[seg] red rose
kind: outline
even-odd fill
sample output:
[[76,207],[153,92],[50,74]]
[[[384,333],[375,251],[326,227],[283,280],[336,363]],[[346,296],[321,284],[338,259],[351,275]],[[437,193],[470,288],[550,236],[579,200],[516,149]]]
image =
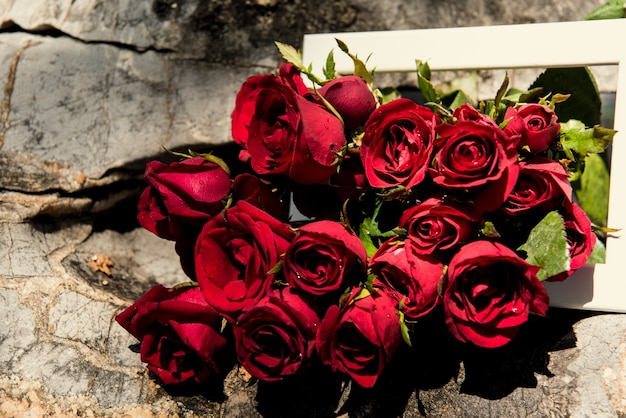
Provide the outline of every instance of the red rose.
[[352,130],[363,125],[375,108],[377,103],[371,90],[365,81],[360,76],[343,76],[330,81],[319,90],[319,94],[329,102],[342,117],[346,130]]
[[116,321],[140,341],[141,362],[147,363],[147,368],[158,376],[165,385],[201,384],[219,373],[219,359],[228,340],[218,331],[222,321],[216,311],[206,303],[199,288],[195,287],[185,287],[177,289],[169,289],[157,284],[132,305],[115,317]]
[[367,258],[365,247],[359,238],[340,223],[326,220],[322,220],[304,225],[299,230],[286,252],[283,263],[283,268],[286,281],[292,286],[308,293],[319,296],[341,289],[356,278],[365,273]]
[[408,238],[411,242],[414,249],[418,254],[440,256],[444,253],[457,248],[475,238],[478,223],[478,219],[472,216],[472,208],[465,203],[449,198],[432,197],[417,205],[406,210],[402,215],[399,222],[399,226],[407,230]]
[[279,76],[277,77],[271,74],[261,75],[256,75],[248,78],[242,85],[235,99],[235,107],[231,116],[231,121],[232,135],[235,142],[243,148],[239,158],[246,161],[250,158],[247,151],[248,133],[250,122],[254,114],[256,106],[256,99],[263,86],[274,81],[284,84],[299,94],[305,94],[308,90],[302,80],[296,67],[290,64],[282,63],[279,68]]
[[520,151],[527,148],[534,154],[540,153],[548,149],[550,145],[557,137],[560,131],[560,125],[558,122],[558,118],[552,109],[544,105],[530,103],[508,108],[505,114],[504,119],[509,121],[504,130],[509,135],[519,135],[520,139],[517,146]]
[[597,238],[592,229],[590,220],[584,211],[574,202],[569,210],[564,208],[560,211],[563,216],[570,256],[571,257],[569,270],[546,279],[548,281],[562,281],[570,276],[587,262],[594,248]]
[[488,125],[493,127],[497,127],[496,123],[493,119],[486,115],[479,112],[479,111],[469,104],[464,104],[453,110],[453,116],[459,121],[472,121]]
[[202,157],[194,157],[179,162],[175,162],[168,165],[157,161],[148,162],[146,166],[145,177],[149,185],[141,195],[138,205],[138,221],[145,228],[162,238],[170,240],[188,240],[193,241],[199,230],[206,221],[220,212],[224,207],[224,200],[230,192],[231,181],[228,173],[216,163],[207,160]]
[[488,241],[475,241],[462,247],[452,259],[447,270],[447,284],[444,291],[443,303],[447,328],[455,338],[463,342],[470,342],[478,346],[491,348],[505,345],[517,334],[521,325],[527,321],[530,312],[544,315],[548,309],[549,298],[542,284],[536,274],[539,268],[526,262],[510,249],[502,244]]
[[258,92],[254,98],[255,107],[248,126],[247,135],[247,149],[252,167],[258,174],[279,174],[287,176],[297,183],[308,184],[326,181],[335,173],[341,151],[346,142],[342,122],[324,107],[309,101],[277,78],[265,77],[259,81]]
[[264,83],[264,80],[273,78],[274,76],[270,74],[264,75],[256,75],[248,78],[242,85],[236,96],[235,103],[235,107],[231,115],[231,128],[232,136],[235,142],[243,148],[240,154],[240,159],[244,161],[249,160],[249,155],[247,151],[248,133],[250,121],[252,118],[256,105],[256,98],[260,91],[259,86]]
[[315,338],[320,319],[308,300],[298,295],[296,290],[289,288],[283,288],[279,290],[273,290],[267,295],[241,314],[233,328],[238,358],[243,367],[252,375],[264,381],[276,381],[288,376],[294,375],[308,367],[309,363],[315,352]]
[[215,217],[205,224],[196,242],[195,253],[196,278],[207,300],[219,313],[232,322],[242,310],[265,295],[272,283],[274,276],[270,271],[279,262],[281,254],[285,252],[294,234],[289,226],[277,220],[258,208],[244,201],[239,201],[221,216]]
[[498,127],[474,121],[460,121],[455,124],[445,124],[438,127],[439,138],[435,142],[435,148],[430,171],[433,181],[445,189],[463,192],[468,192],[474,195],[475,208],[478,213],[495,210],[504,202],[514,187],[518,176],[519,168],[515,146]]
[[395,301],[401,304],[401,310],[409,317],[415,319],[428,314],[440,301],[438,290],[438,286],[443,273],[443,264],[432,257],[422,255],[413,249],[412,243],[408,241],[398,242],[395,237],[381,245],[377,251],[372,257],[370,263],[372,272],[376,277],[374,286],[384,288]]
[[568,179],[569,173],[560,163],[545,157],[535,156],[519,162],[520,171],[517,184],[500,210],[509,215],[516,215],[533,210],[540,210],[548,212],[556,209],[562,205],[564,201],[571,202],[572,188]]
[[373,387],[385,366],[392,358],[401,341],[400,324],[395,301],[382,290],[366,296],[361,295],[362,289],[356,288],[351,293],[348,300],[341,308],[335,305],[330,307],[322,320],[317,336],[316,345],[320,359],[324,364],[328,365],[335,371],[346,373],[354,379],[356,383],[364,387]]
[[366,176],[372,186],[381,188],[403,186],[408,189],[420,183],[426,176],[428,165],[431,159],[435,133],[434,129],[439,121],[437,116],[429,109],[419,105],[408,99],[398,99],[382,105],[374,111],[365,124],[360,153]]
[[309,90],[304,83],[297,67],[289,63],[281,63],[279,67],[279,77],[281,81],[285,84],[291,87],[297,94],[301,95],[305,95]]
[[263,210],[276,219],[287,222],[288,218],[288,214],[285,201],[283,202],[281,196],[273,190],[271,184],[260,178],[252,174],[244,173],[236,176],[233,181],[233,197],[235,201],[243,200]]

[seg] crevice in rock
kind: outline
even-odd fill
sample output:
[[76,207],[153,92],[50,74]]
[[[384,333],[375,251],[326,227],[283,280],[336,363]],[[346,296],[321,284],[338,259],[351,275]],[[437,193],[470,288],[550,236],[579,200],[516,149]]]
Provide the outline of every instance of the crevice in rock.
[[100,45],[107,45],[116,48],[130,51],[138,53],[144,53],[150,51],[152,51],[164,54],[178,52],[172,49],[159,48],[152,46],[146,47],[142,47],[118,41],[99,39],[90,40],[81,38],[70,34],[52,26],[48,25],[43,25],[35,29],[28,30],[13,22],[7,22],[10,24],[0,28],[0,33],[23,33],[52,38],[68,38],[85,44]]

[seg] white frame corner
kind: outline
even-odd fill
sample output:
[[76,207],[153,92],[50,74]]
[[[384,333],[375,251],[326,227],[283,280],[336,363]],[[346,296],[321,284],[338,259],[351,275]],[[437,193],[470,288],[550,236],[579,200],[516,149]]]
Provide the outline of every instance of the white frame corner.
[[[305,65],[312,64],[314,73],[320,73],[329,52],[333,49],[337,73],[353,73],[352,61],[338,49],[335,38],[342,39],[349,47],[351,52],[363,59],[368,56],[368,67],[380,72],[404,72],[415,71],[416,59],[427,62],[433,71],[458,70],[536,68],[617,65],[618,69],[615,105],[614,127],[618,132],[613,140],[610,179],[608,226],[620,230],[607,238],[606,260],[604,264],[586,265],[564,282],[544,283],[551,299],[551,306],[569,308],[616,312],[626,312],[626,238],[619,238],[626,227],[626,199],[619,188],[621,180],[626,180],[626,90],[626,49],[620,46],[620,40],[626,39],[626,19],[476,27],[316,34],[305,34],[303,44],[303,61]],[[558,43],[549,42],[556,37],[560,39]]]

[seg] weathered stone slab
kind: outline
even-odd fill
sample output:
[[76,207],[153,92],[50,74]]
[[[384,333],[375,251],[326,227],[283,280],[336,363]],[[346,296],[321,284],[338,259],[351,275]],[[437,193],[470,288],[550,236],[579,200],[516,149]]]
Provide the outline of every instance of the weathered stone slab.
[[14,77],[10,97],[6,128],[2,128],[4,143],[0,157],[0,188],[17,191],[40,192],[54,190],[72,192],[137,177],[145,161],[163,153],[163,148],[202,147],[229,142],[230,114],[234,101],[234,94],[251,70],[230,69],[202,62],[170,59],[168,55],[149,51],[141,53],[103,44],[87,44],[68,38],[56,38],[18,33],[5,33],[0,36],[0,81]]

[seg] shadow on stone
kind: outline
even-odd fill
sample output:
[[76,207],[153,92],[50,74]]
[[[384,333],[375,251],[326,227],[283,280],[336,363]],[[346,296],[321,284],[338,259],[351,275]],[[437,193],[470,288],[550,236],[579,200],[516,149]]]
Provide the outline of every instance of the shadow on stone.
[[475,395],[488,399],[498,399],[503,398],[512,393],[517,387],[532,388],[537,386],[536,373],[553,378],[554,375],[548,366],[550,362],[550,352],[575,347],[577,340],[572,328],[574,324],[584,318],[594,315],[592,312],[551,308],[547,317],[532,316],[512,342],[501,348],[489,350],[483,350],[476,347],[464,347],[462,360],[465,368],[465,377],[461,386],[461,392]]
[[335,411],[342,395],[342,377],[333,373],[325,367],[314,367],[310,372],[293,379],[288,379],[278,382],[258,382],[258,387],[256,399],[258,403],[257,410],[262,416],[275,418],[282,417],[309,417],[328,418],[337,416]]

